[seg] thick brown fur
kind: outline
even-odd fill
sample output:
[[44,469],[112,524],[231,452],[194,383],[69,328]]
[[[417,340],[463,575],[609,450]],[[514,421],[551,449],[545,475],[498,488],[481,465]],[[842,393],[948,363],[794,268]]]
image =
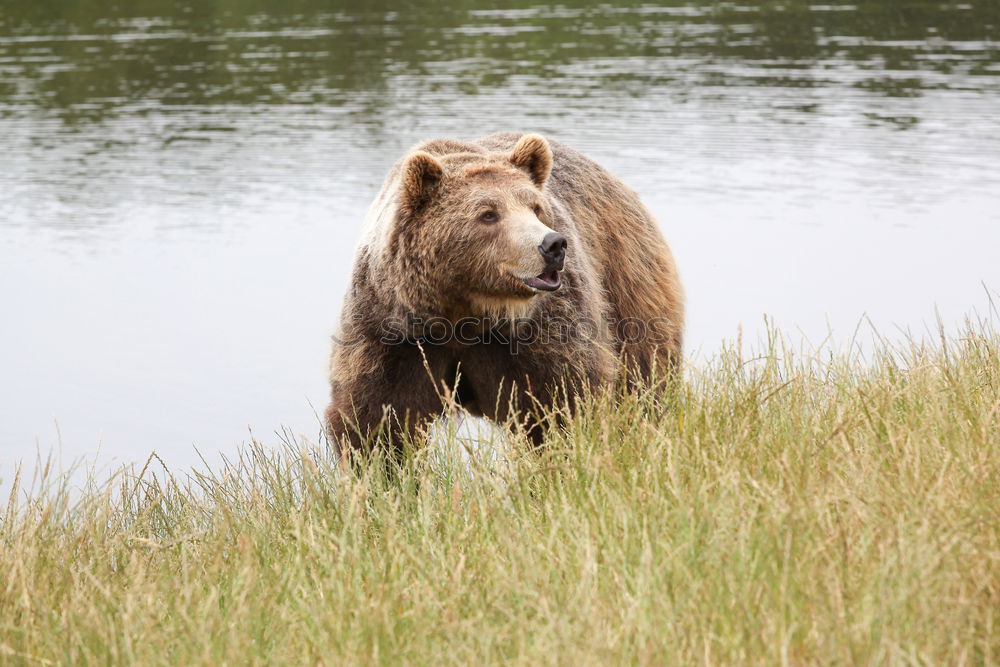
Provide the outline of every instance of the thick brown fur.
[[[471,143],[445,139],[422,142],[392,168],[366,220],[331,357],[332,401],[326,415],[332,441],[364,452],[376,441],[398,446],[405,436],[420,437],[427,424],[443,412],[442,393],[452,393],[470,413],[505,422],[514,410],[537,443],[544,437],[529,408],[573,400],[584,388],[610,384],[624,373],[645,381],[675,371],[681,359],[684,311],[682,290],[673,257],[655,221],[634,192],[601,167],[574,150],[536,135],[498,134]],[[536,239],[553,230],[563,235],[568,244],[561,288],[548,293],[532,289],[522,280],[543,270]],[[527,344],[511,345],[516,335],[511,320],[537,332],[557,323],[563,335],[531,337]],[[449,326],[475,338],[475,343],[428,336],[428,321],[444,332]],[[582,324],[580,330],[567,332],[564,325]],[[494,222],[484,211],[495,211],[500,219]]]

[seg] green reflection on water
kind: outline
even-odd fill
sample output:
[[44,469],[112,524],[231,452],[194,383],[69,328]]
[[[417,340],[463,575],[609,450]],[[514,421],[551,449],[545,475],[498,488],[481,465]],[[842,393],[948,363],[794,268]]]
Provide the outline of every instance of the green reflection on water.
[[40,107],[54,110],[67,121],[91,121],[125,104],[182,105],[318,104],[365,107],[394,81],[405,89],[406,77],[420,77],[423,90],[446,89],[462,95],[520,80],[524,86],[563,85],[568,96],[609,89],[640,97],[649,86],[749,86],[816,87],[842,84],[882,96],[916,96],[931,88],[995,89],[1000,75],[1000,4],[994,0],[963,3],[895,1],[819,5],[802,1],[658,5],[572,1],[554,7],[523,1],[506,2],[500,10],[481,2],[424,3],[376,1],[364,3],[310,0],[225,0],[179,3],[169,0],[138,0],[120,4],[55,0],[6,0],[0,23],[0,116]]

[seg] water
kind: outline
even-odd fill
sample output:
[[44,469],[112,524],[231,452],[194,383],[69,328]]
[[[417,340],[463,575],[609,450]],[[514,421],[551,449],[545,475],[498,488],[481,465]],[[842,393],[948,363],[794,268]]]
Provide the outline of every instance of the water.
[[143,460],[154,448],[173,466],[194,464],[196,446],[211,462],[254,434],[270,442],[281,427],[315,440],[326,395],[325,358],[361,220],[390,163],[417,140],[437,136],[472,138],[499,130],[524,129],[554,136],[590,154],[636,189],[658,217],[678,259],[689,297],[689,352],[711,353],[723,339],[760,330],[763,313],[818,342],[829,328],[846,339],[866,312],[884,332],[922,331],[938,309],[946,324],[987,303],[983,283],[1000,289],[1000,3],[734,3],[604,4],[574,0],[551,6],[516,0],[497,9],[468,1],[423,7],[416,3],[240,0],[64,3],[57,0],[1,0],[0,5],[0,477],[9,480],[13,462],[59,447],[64,463],[100,450],[103,460]]

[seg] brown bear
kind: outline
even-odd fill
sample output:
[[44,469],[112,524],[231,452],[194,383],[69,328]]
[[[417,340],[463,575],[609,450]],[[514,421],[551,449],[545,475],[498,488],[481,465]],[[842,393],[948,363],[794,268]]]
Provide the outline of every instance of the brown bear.
[[378,442],[395,450],[443,412],[443,396],[458,402],[469,413],[502,422],[523,424],[534,443],[544,439],[535,408],[573,400],[586,388],[610,384],[623,375],[646,382],[676,369],[681,359],[684,306],[682,290],[672,254],[654,219],[633,191],[590,159],[568,147],[534,134],[498,134],[472,142],[442,139],[421,143],[393,166],[366,218],[331,357],[332,402],[327,411],[328,434],[338,446],[367,451]]

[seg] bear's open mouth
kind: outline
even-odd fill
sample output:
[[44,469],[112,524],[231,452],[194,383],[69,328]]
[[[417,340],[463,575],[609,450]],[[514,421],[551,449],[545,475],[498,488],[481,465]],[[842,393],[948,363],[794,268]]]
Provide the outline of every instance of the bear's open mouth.
[[553,291],[558,289],[561,285],[561,278],[557,270],[551,270],[534,277],[523,279],[524,283],[535,289],[546,291]]

